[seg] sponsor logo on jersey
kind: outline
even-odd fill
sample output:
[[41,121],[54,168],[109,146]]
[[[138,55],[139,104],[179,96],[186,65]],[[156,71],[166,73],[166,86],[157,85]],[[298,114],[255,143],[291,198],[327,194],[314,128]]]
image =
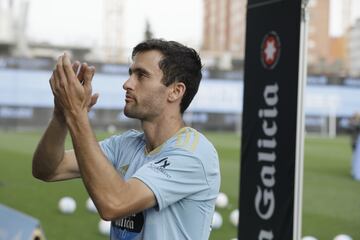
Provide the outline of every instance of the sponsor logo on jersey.
[[154,163],[154,164],[158,164],[160,166],[158,167],[165,168],[171,164],[168,162],[168,157],[166,157],[162,159]]
[[167,177],[167,178],[171,178],[171,176],[166,170],[167,167],[170,166],[171,163],[169,162],[168,157],[166,157],[154,162],[153,162],[148,165],[149,168],[156,172],[161,173]]
[[127,217],[113,221],[112,224],[113,227],[123,230],[127,230],[125,231],[140,233],[143,227],[144,223],[144,217],[142,211],[141,213],[133,214]]

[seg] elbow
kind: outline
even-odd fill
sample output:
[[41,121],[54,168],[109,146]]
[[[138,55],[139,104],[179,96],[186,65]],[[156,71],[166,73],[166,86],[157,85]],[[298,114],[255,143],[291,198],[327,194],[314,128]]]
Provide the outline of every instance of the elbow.
[[43,175],[34,164],[33,162],[32,169],[32,176],[37,179],[42,180],[44,180],[44,173]]
[[101,218],[102,219],[106,221],[113,221],[117,219],[118,218],[116,218],[110,214],[106,214],[103,212],[99,212],[99,214]]
[[51,177],[50,175],[45,173],[41,171],[33,165],[32,168],[32,176],[37,179],[41,180],[45,182],[49,182],[51,181]]
[[102,219],[106,221],[113,221],[117,219],[124,217],[118,214],[116,214],[114,210],[106,209],[98,209],[99,214]]
[[32,174],[34,178],[38,179],[39,180],[46,181],[46,178],[41,175],[37,174],[39,173],[34,173],[34,171]]
[[32,173],[33,177],[39,180],[41,180],[45,182],[49,182],[50,180],[50,178],[46,176],[33,171]]
[[126,217],[128,214],[124,213],[126,212],[122,210],[121,207],[117,207],[111,204],[107,203],[102,206],[99,206],[98,208],[98,212],[101,218],[106,221],[112,221],[116,220],[120,218]]

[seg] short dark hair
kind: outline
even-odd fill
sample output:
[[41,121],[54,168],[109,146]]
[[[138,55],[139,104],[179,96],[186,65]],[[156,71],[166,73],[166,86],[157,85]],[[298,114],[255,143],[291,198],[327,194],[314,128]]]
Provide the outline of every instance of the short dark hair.
[[138,53],[153,50],[157,50],[161,52],[164,58],[159,62],[159,66],[164,75],[163,82],[166,87],[175,82],[180,82],[185,83],[186,89],[180,105],[180,109],[181,115],[187,109],[198,90],[202,75],[201,71],[202,67],[201,60],[197,52],[193,49],[174,41],[166,41],[162,39],[151,39],[140,43],[136,46],[134,48],[132,52],[132,59]]

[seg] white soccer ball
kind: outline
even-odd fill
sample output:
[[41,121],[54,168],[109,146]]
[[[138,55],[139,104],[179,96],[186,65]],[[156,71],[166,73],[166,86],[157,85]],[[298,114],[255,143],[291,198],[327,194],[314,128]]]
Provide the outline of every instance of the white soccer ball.
[[239,220],[239,211],[240,210],[237,209],[233,210],[230,214],[229,219],[231,223],[235,226],[238,226]]
[[86,206],[87,210],[91,212],[96,213],[98,212],[96,207],[91,198],[89,197],[86,202]]
[[216,200],[215,204],[216,206],[216,207],[220,208],[224,208],[228,206],[228,198],[226,194],[222,192],[220,192],[217,197]]
[[106,221],[102,219],[99,221],[98,228],[100,233],[104,235],[109,236],[110,234],[111,225],[111,221]]
[[76,209],[76,201],[71,197],[65,196],[67,197],[63,197],[59,200],[58,207],[61,212],[65,214],[73,214]]
[[221,215],[219,215],[221,214],[215,211],[212,219],[212,228],[214,229],[218,229],[222,226],[223,220]]
[[306,236],[301,239],[303,240],[318,240],[318,239],[312,236]]
[[334,240],[353,240],[351,239],[353,238],[348,235],[344,234],[340,234],[340,235],[335,236]]

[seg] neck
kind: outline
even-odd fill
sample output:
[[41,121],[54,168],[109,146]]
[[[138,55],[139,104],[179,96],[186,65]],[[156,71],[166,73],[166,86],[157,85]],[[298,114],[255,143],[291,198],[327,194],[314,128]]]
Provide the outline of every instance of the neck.
[[141,121],[141,125],[145,135],[146,141],[146,147],[148,152],[152,151],[174,135],[178,131],[185,126],[182,118],[180,114],[179,116],[163,117],[156,120],[150,121],[144,121],[146,120]]

